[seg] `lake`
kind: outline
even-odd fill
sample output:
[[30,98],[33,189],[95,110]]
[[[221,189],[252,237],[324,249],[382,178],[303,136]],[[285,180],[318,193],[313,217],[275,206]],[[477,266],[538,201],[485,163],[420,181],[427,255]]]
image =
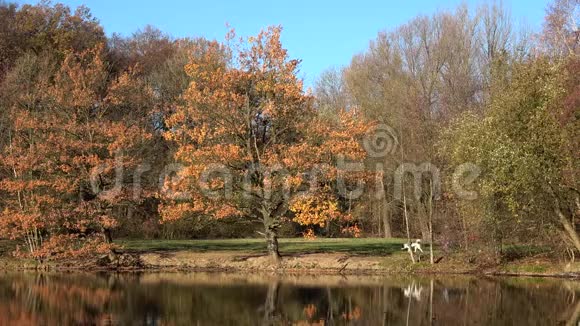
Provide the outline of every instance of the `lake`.
[[0,325],[577,325],[580,315],[580,282],[568,280],[533,278],[421,277],[351,276],[277,276],[253,274],[193,273],[92,274],[86,273],[0,273]]

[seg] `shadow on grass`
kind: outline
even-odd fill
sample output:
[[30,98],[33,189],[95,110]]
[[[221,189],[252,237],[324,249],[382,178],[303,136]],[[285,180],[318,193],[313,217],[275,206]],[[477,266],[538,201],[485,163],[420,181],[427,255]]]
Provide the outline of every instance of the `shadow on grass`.
[[[390,255],[396,252],[400,252],[404,240],[394,239],[361,238],[357,239],[321,239],[309,240],[298,238],[296,239],[280,239],[280,250],[281,254],[296,255],[314,253],[342,253],[350,255],[373,256],[383,256]],[[250,253],[266,253],[266,242],[262,239],[228,239],[226,240],[123,240],[118,242],[125,247],[125,251],[138,252],[164,252],[179,251],[183,250],[195,252],[228,251]]]
[[283,253],[342,253],[351,255],[374,256],[381,256],[390,255],[401,250],[401,245],[399,244],[390,242],[386,243],[373,243],[333,242],[327,243],[322,241],[312,242],[313,243],[307,241],[300,243],[282,243],[279,250]]
[[197,252],[220,251],[259,251],[266,250],[266,245],[253,239],[249,239],[248,242],[225,240],[121,240],[118,243],[124,246],[126,251],[147,252],[179,251],[184,250]]

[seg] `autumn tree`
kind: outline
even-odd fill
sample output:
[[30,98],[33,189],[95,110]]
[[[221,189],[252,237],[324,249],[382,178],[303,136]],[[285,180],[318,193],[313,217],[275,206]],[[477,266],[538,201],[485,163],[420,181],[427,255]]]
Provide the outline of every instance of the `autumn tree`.
[[[163,137],[163,133],[167,131],[166,118],[174,112],[176,108],[185,104],[182,95],[192,80],[184,68],[191,57],[203,57],[213,43],[201,37],[176,39],[152,26],[147,26],[128,37],[113,35],[109,40],[108,58],[113,73],[130,69],[143,87],[151,90],[151,96],[139,100],[139,92],[133,95],[132,103],[139,103],[144,100],[148,101],[149,105],[135,105],[134,116],[128,117],[150,133],[152,137],[140,144],[140,156],[146,163],[139,176],[139,184],[143,199],[133,205],[129,205],[120,217],[119,233],[123,236],[154,237],[159,236],[168,237],[198,234],[197,229],[208,223],[188,223],[193,220],[210,221],[202,215],[197,215],[187,219],[160,224],[158,210],[159,199],[156,195],[159,185],[159,177],[165,173],[165,168],[173,163],[172,144]],[[226,62],[227,53],[216,53],[215,60]]]
[[[167,203],[159,209],[165,220],[172,220],[194,212],[200,212],[216,217],[237,216],[260,220],[263,225],[269,253],[274,259],[279,260],[277,231],[293,202],[302,200],[296,193],[307,183],[309,174],[320,185],[329,177],[336,177],[336,168],[324,168],[315,176],[317,167],[330,162],[340,153],[348,159],[360,159],[364,153],[355,138],[367,128],[345,115],[337,128],[319,123],[309,95],[303,92],[302,83],[296,76],[299,60],[290,60],[280,41],[281,27],[270,27],[257,36],[235,42],[231,32],[227,44],[214,43],[202,57],[192,57],[185,70],[193,80],[184,96],[188,104],[177,109],[167,120],[168,131],[166,137],[177,145],[176,160],[184,166],[176,178],[169,178],[165,188]],[[327,187],[316,187],[316,196],[331,190]],[[221,61],[223,51],[231,54],[228,62]],[[317,201],[333,200],[336,196],[316,197]],[[327,203],[326,208],[331,210],[336,206]]]
[[340,112],[342,110],[348,109],[350,105],[349,94],[346,88],[346,84],[344,78],[343,70],[335,67],[326,70],[315,80],[314,93],[318,110],[336,111]]
[[[473,13],[464,5],[448,11],[441,11],[429,16],[420,16],[392,30],[380,32],[376,38],[371,41],[367,50],[354,56],[349,66],[345,69],[342,77],[346,84],[345,90],[353,105],[358,107],[365,117],[382,122],[382,134],[389,150],[379,156],[367,160],[368,166],[377,167],[383,172],[383,177],[376,180],[382,185],[364,204],[376,222],[384,226],[384,234],[408,234],[409,238],[419,236],[426,240],[445,233],[447,237],[458,237],[444,240],[459,245],[459,235],[463,224],[455,210],[455,201],[440,200],[448,189],[439,189],[440,180],[437,171],[445,172],[448,162],[435,151],[437,142],[448,123],[464,112],[481,112],[490,97],[492,63],[503,57],[507,66],[516,60],[516,52],[526,44],[517,37],[518,32],[513,26],[509,15],[499,4],[483,5]],[[402,182],[397,184],[396,175]]]
[[482,206],[483,225],[490,227],[497,246],[509,234],[511,238],[529,239],[532,234],[544,239],[559,235],[563,245],[580,250],[580,241],[573,221],[577,214],[578,182],[574,166],[578,165],[578,155],[573,148],[578,138],[578,120],[567,114],[566,104],[574,96],[576,79],[564,61],[551,62],[546,58],[540,58],[514,67],[506,81],[497,81],[494,87],[494,95],[484,117],[467,115],[458,120],[451,129],[447,152],[455,163],[472,162],[479,166],[484,172],[477,183],[481,198],[475,203]]
[[90,250],[105,251],[111,239],[108,231],[116,225],[115,208],[133,195],[124,179],[129,175],[122,172],[137,165],[138,161],[131,151],[132,146],[147,137],[137,126],[128,124],[123,119],[123,110],[131,108],[124,96],[148,90],[135,84],[130,71],[110,80],[104,60],[103,44],[80,52],[68,52],[61,62],[55,57],[24,56],[9,74],[4,91],[12,119],[8,132],[8,145],[4,147],[0,166],[3,171],[9,171],[10,176],[0,181],[0,188],[7,194],[2,200],[4,205],[0,231],[11,238],[24,240],[28,254],[39,259],[80,254],[91,254]]
[[[7,73],[17,64],[26,58],[38,56],[48,59],[63,60],[65,50],[82,51],[93,47],[99,43],[103,43],[106,39],[102,28],[87,8],[82,6],[73,11],[68,7],[60,4],[52,5],[45,0],[36,5],[30,5],[26,4],[21,6],[6,2],[0,2],[0,84],[2,88],[6,85],[5,78]],[[5,103],[3,98],[0,98],[0,136],[0,148],[8,143],[8,126],[11,120],[9,107],[11,103]]]
[[580,56],[580,1],[576,0],[555,0],[548,6],[542,32],[540,36],[542,42],[540,46],[545,52],[552,56],[566,57],[572,55]]
[[81,6],[74,11],[62,4],[51,5],[49,1],[42,1],[36,5],[25,4],[20,7],[16,5],[7,3],[0,3],[0,79],[16,61],[20,56],[28,52],[38,55],[49,52],[61,54],[68,50],[79,51],[84,51],[106,41],[103,29],[87,7]]

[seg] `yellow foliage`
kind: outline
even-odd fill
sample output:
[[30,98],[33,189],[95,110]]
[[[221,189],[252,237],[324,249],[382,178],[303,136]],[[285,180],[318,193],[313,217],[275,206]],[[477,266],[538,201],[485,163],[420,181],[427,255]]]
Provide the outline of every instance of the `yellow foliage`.
[[306,195],[304,196],[300,196],[294,199],[290,206],[290,210],[295,214],[294,221],[302,225],[317,225],[323,228],[327,222],[339,217],[340,213],[336,199],[329,196]]

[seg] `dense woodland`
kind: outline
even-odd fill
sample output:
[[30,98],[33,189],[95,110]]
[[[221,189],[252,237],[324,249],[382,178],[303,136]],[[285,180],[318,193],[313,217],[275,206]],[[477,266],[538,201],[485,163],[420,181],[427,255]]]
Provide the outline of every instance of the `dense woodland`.
[[535,248],[550,248],[551,256],[572,260],[579,250],[580,179],[578,174],[580,139],[580,1],[556,0],[547,8],[542,30],[532,31],[516,25],[508,12],[499,5],[481,5],[474,13],[466,6],[416,18],[395,29],[380,32],[364,52],[354,56],[348,66],[329,69],[318,78],[312,90],[305,88],[299,76],[300,59],[290,58],[280,41],[281,26],[268,27],[252,37],[240,37],[231,29],[223,42],[199,37],[177,39],[149,25],[130,36],[107,35],[87,7],[71,8],[46,2],[35,5],[0,4],[0,238],[16,240],[19,245],[15,254],[42,260],[107,252],[115,247],[115,238],[146,238],[151,239],[265,237],[272,257],[279,258],[277,237],[399,237],[432,243],[443,251],[482,250],[500,259],[505,245],[531,245]]

